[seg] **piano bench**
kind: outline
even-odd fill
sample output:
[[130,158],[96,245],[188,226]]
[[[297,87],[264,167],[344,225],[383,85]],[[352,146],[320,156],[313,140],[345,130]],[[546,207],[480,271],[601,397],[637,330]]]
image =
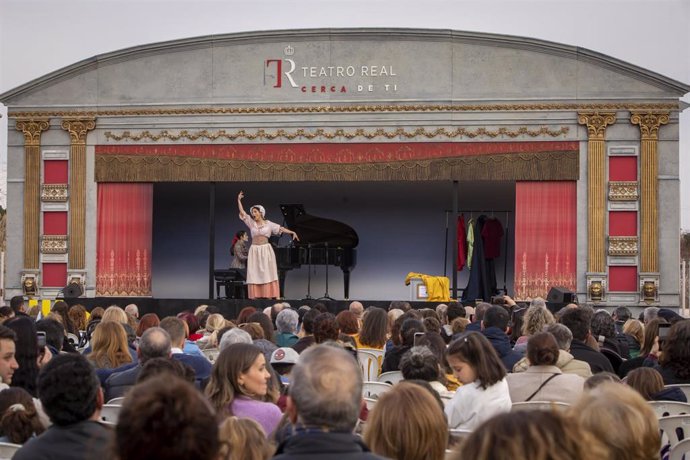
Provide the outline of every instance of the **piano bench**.
[[225,290],[225,299],[246,299],[248,294],[246,284],[242,281],[238,280],[234,281],[226,281],[216,280],[216,297],[220,300],[220,291],[221,285]]

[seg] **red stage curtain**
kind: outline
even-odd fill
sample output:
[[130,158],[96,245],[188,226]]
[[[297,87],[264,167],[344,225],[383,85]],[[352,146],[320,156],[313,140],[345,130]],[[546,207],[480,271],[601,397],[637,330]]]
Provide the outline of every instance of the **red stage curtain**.
[[577,194],[575,181],[540,181],[536,182],[516,182],[515,263],[515,279],[514,283],[515,297],[522,300],[537,297],[546,298],[548,292],[551,287],[560,286],[576,291],[576,281]]
[[151,296],[151,291],[152,208],[153,192],[153,184],[125,183],[98,183],[97,253],[97,296]]

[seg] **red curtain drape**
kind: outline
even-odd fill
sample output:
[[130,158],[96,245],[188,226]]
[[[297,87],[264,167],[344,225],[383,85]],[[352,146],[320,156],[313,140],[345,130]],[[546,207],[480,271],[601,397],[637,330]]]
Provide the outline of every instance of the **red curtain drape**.
[[515,266],[515,279],[514,283],[515,297],[522,300],[537,297],[546,298],[550,287],[560,286],[576,291],[576,276],[577,198],[575,181],[540,181],[538,182],[516,182]]
[[153,195],[153,185],[136,183],[98,183],[97,250],[97,277],[96,296],[151,296],[152,207]]

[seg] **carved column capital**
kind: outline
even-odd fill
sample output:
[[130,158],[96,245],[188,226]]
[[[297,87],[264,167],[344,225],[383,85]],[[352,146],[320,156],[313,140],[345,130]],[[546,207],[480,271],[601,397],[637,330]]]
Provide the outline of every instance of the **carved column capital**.
[[642,139],[654,140],[658,140],[658,133],[660,126],[669,122],[669,112],[631,112],[631,123],[639,125]]
[[578,123],[587,126],[589,138],[592,139],[599,139],[603,140],[605,136],[606,127],[611,124],[615,123],[616,119],[616,115],[615,112],[597,112],[582,112],[578,113]]
[[69,118],[62,121],[61,125],[63,129],[68,131],[70,135],[72,144],[86,144],[86,136],[89,131],[95,128],[95,118],[91,117],[89,118]]
[[40,145],[40,141],[41,133],[49,128],[49,118],[20,118],[16,120],[16,129],[23,132],[25,140],[25,145]]

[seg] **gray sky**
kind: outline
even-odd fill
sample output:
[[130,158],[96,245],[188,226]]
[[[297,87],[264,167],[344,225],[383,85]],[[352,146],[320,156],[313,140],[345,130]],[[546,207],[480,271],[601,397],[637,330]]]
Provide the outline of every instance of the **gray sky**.
[[[334,27],[389,27],[438,28],[497,33],[538,38],[598,51],[686,83],[690,83],[690,0],[484,0],[476,1],[454,0],[197,0],[0,0],[0,93],[60,68],[95,55],[137,45],[187,37],[257,30]],[[681,176],[682,227],[690,230],[690,177],[684,177],[690,170],[690,108],[681,115]],[[4,203],[6,158],[6,109],[0,105],[0,187]],[[690,94],[683,99],[690,104]]]

